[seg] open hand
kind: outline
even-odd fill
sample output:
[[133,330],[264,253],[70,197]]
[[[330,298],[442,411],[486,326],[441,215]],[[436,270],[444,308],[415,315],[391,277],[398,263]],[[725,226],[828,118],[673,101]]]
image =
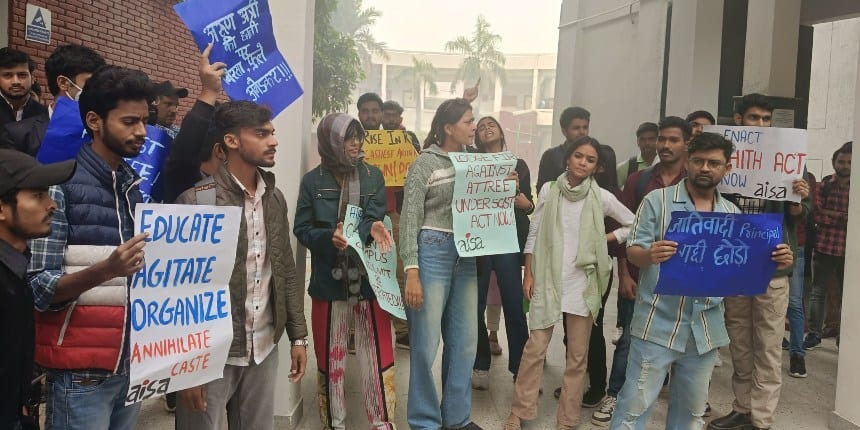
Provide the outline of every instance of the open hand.
[[420,309],[423,303],[423,291],[418,271],[417,269],[409,269],[407,273],[406,285],[404,289],[405,296],[404,299],[406,305],[414,309]]
[[382,221],[377,221],[372,224],[371,235],[378,246],[381,253],[388,253],[392,248],[393,240],[390,233]]

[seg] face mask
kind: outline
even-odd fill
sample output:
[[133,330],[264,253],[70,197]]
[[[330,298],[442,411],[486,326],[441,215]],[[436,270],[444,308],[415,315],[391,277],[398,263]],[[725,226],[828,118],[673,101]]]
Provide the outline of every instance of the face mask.
[[68,83],[78,90],[78,91],[74,97],[70,95],[69,91],[65,91],[65,94],[68,98],[78,102],[81,94],[82,92],[82,88],[77,85],[76,85],[74,81],[64,76],[67,79]]

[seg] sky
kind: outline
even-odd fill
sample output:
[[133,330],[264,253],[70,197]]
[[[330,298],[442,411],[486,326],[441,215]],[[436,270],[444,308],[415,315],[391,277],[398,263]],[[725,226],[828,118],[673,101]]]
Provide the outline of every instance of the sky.
[[562,0],[364,0],[364,7],[374,7],[382,12],[382,16],[377,22],[373,30],[376,41],[387,42],[388,49],[443,52],[445,43],[462,35],[467,37],[472,33],[478,15],[483,14],[490,23],[493,31],[502,36],[501,51],[506,54],[525,53],[553,53],[557,52],[559,15]]

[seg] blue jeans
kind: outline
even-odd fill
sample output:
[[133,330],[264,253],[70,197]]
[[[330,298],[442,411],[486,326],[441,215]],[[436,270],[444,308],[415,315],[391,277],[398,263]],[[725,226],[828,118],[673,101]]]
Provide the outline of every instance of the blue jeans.
[[48,370],[47,378],[46,429],[71,430],[79,429],[94,430],[134,430],[141,403],[136,403],[126,407],[125,399],[129,389],[129,375],[110,375],[100,372],[82,372],[55,370]]
[[477,354],[474,369],[479,370],[490,370],[491,358],[485,315],[487,297],[491,272],[495,271],[503,307],[509,352],[509,361],[508,368],[511,373],[517,375],[524,347],[529,335],[527,323],[523,307],[522,275],[519,253],[511,253],[479,257],[482,265],[482,271],[478,279],[478,333]]
[[[410,337],[410,373],[407,418],[410,428],[418,430],[437,430],[443,427],[458,428],[470,424],[471,395],[471,374],[476,355],[477,341],[477,279],[475,258],[459,258],[452,233],[430,230],[422,230],[418,237],[419,276],[423,292],[423,303],[420,309],[407,308]],[[442,400],[441,407],[432,370],[441,338],[444,342],[442,357]]]
[[670,368],[674,368],[665,428],[676,430],[701,430],[705,423],[702,418],[706,405],[710,380],[716,358],[716,350],[712,350],[701,355],[697,352],[694,336],[690,337],[684,353],[674,351],[660,345],[637,338],[631,340],[626,379],[627,379],[618,397],[618,403],[610,425],[610,429],[626,429],[645,430],[650,413],[662,387],[664,379]]
[[793,273],[790,279],[789,290],[789,302],[787,310],[787,316],[790,328],[789,347],[790,354],[795,354],[806,355],[803,346],[803,341],[805,321],[805,316],[803,303],[805,251],[803,247],[799,247],[795,252],[795,265]]
[[635,300],[618,297],[618,322],[622,328],[622,334],[618,341],[614,352],[612,365],[607,392],[608,396],[617,397],[624,384],[627,369],[628,355],[631,341],[630,330],[635,304]]

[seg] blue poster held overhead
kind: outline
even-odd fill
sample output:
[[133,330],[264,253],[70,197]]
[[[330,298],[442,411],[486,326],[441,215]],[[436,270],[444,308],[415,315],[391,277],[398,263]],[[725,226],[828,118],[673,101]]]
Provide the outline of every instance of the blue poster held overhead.
[[765,293],[778,265],[771,258],[771,254],[783,240],[782,213],[758,214],[754,215],[702,212],[674,211],[664,239],[678,242],[677,253],[660,265],[660,272],[655,292],[659,294],[701,297],[751,296]]
[[278,49],[274,35],[268,0],[186,0],[173,7],[192,33],[196,43],[201,51],[211,42],[213,46],[210,56],[210,62],[223,61],[227,66],[224,82],[225,91],[233,100],[249,100],[269,106],[275,116],[301,96],[303,91],[288,64]]

